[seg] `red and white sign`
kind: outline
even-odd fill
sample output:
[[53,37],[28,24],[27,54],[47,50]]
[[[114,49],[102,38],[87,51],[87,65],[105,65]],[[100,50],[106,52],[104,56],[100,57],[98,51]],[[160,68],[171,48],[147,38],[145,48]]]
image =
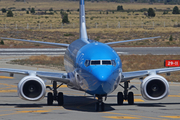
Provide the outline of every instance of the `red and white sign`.
[[164,63],[165,67],[179,67],[180,65],[180,60],[165,60],[165,65]]

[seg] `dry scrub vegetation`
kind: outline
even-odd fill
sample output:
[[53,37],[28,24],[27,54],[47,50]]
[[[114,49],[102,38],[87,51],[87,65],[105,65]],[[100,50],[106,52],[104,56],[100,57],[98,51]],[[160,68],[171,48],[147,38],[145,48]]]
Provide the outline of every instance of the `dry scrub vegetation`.
[[[155,4],[131,3],[133,4],[127,3],[103,2],[86,2],[85,4],[86,12],[86,16],[87,26],[91,28],[94,27],[96,22],[99,26],[106,26],[108,21],[110,27],[112,22],[116,28],[118,22],[120,21],[122,26],[124,25],[129,26],[129,23],[132,22],[132,27],[136,25],[142,26],[141,25],[143,21],[144,26],[149,24],[152,28],[152,23],[154,20],[156,26],[160,24],[163,26],[164,22],[166,22],[166,26],[170,24],[175,24],[175,22],[180,22],[179,15],[173,15],[172,12],[174,5]],[[28,22],[30,24],[44,23],[49,24],[51,23],[56,25],[54,26],[59,26],[61,23],[62,18],[61,20],[60,10],[62,9],[65,11],[69,10],[71,12],[68,12],[69,16],[69,20],[71,23],[75,23],[75,26],[78,26],[79,22],[79,13],[77,10],[79,7],[79,2],[77,1],[54,1],[50,0],[42,1],[28,1],[28,3],[20,2],[13,2],[16,0],[1,0],[0,3],[0,9],[3,8],[15,8],[11,10],[13,10],[14,16],[13,18],[9,17],[6,17],[6,14],[0,12],[0,24],[13,24],[24,25],[24,28]],[[27,10],[32,7],[35,8],[37,14],[39,11],[39,13],[47,11],[48,14],[50,8],[53,8],[54,12],[53,11],[54,15],[38,15],[26,14],[26,11],[21,11],[22,8],[25,8]],[[149,9],[147,8],[153,8],[156,12],[156,17],[152,18],[146,17],[143,12],[139,12],[135,10],[145,9]],[[117,7],[118,5],[122,5],[125,11],[130,10],[130,12],[117,12]],[[168,14],[163,15],[163,11],[169,11]],[[180,7],[180,4],[176,6]],[[108,10],[108,15],[107,13]]]
[[[86,2],[86,14],[87,30],[89,38],[105,43],[106,42],[118,41],[123,40],[133,39],[146,37],[163,36],[159,39],[155,40],[151,40],[140,42],[136,42],[121,44],[117,46],[130,46],[136,47],[141,46],[148,47],[146,46],[153,47],[180,46],[180,31],[179,27],[171,27],[180,23],[180,16],[172,14],[172,10],[175,5],[153,4],[133,4],[125,3],[103,2]],[[4,37],[19,38],[35,40],[52,42],[65,43],[70,43],[79,38],[79,13],[77,10],[79,7],[79,1],[69,1],[37,0],[32,0],[25,3],[23,2],[14,2],[14,0],[0,0],[0,8],[4,8],[5,5],[7,9],[13,7],[16,9],[13,9],[14,17],[6,17],[6,14],[0,12],[0,37]],[[36,48],[41,48],[52,47],[36,44],[31,44],[23,42],[15,42],[6,40],[4,45],[0,45],[0,48]],[[26,11],[21,11],[22,7],[23,8],[27,9],[34,7],[36,12],[43,12],[47,11],[51,8],[53,8],[53,15],[40,15],[26,14]],[[61,8],[65,11],[69,10],[71,12],[67,12],[69,17],[70,24],[66,24],[67,28],[61,28],[61,24],[62,20],[60,13]],[[147,9],[151,7],[156,11],[156,17],[151,18],[144,15],[144,12],[136,11],[145,8]],[[116,10],[118,5],[122,5],[126,12],[117,12]],[[34,25],[37,29],[31,29],[31,25]],[[171,34],[173,38],[173,41],[169,41]],[[163,14],[163,11],[169,11],[168,14]],[[30,28],[26,31],[27,22]],[[5,31],[4,28],[5,23],[7,25],[7,29]],[[121,28],[117,28],[119,21]],[[17,23],[19,27],[17,30],[15,28]],[[41,29],[38,28],[39,24],[41,25]],[[52,24],[52,29],[50,29],[50,24]],[[47,25],[46,29],[42,28]],[[180,4],[176,6],[180,8]],[[130,9],[130,13],[126,11]],[[8,28],[9,24],[12,28]],[[164,28],[164,21],[166,26]],[[108,23],[109,28],[106,27]]]
[[[124,72],[131,71],[144,70],[149,69],[164,68],[164,60],[167,59],[179,59],[180,57],[180,55],[121,55],[120,57],[122,61],[123,66],[123,70]],[[11,61],[12,64],[29,65],[43,65],[43,67],[52,67],[57,68],[60,70],[64,70],[63,57],[63,56],[50,57],[43,55],[39,56],[32,56],[28,59],[15,60]],[[180,72],[173,72],[172,71],[171,76],[166,76],[164,73],[163,76],[169,81],[180,81]]]
[[35,65],[35,66],[37,65],[39,67],[50,67],[62,70],[66,70],[64,68],[64,62],[63,64],[64,59],[63,58],[65,57],[61,56],[55,56],[51,57],[44,55],[40,55],[42,56],[31,56],[27,59],[19,59],[10,61],[10,64],[14,64],[27,65],[32,65],[30,66]]
[[[51,0],[27,0],[27,2],[26,3],[22,2],[15,2],[15,0],[1,0],[0,3],[0,7],[2,7],[6,6],[7,8],[12,7],[16,7],[16,9],[26,8],[33,7],[37,9],[46,10],[50,8],[51,7],[53,7],[54,10],[58,10],[62,9],[66,10],[67,9],[73,10],[77,10],[79,6],[79,1],[74,1],[58,0],[59,1]],[[157,3],[157,4],[138,3],[131,3],[133,4],[127,3],[129,4],[124,3],[108,2],[89,2],[87,1],[85,2],[86,10],[114,10],[115,7],[117,7],[117,4],[120,4],[124,6],[124,9],[139,9],[153,7],[151,8],[162,9],[166,9],[168,8],[173,9],[174,5],[166,5]],[[180,5],[176,5],[179,7]]]
[[[133,39],[148,37],[161,36],[161,38],[152,40],[141,41],[137,42],[133,42],[120,44],[115,46],[116,47],[120,46],[121,47],[163,47],[176,46],[180,46],[180,36],[179,32],[175,31],[175,30],[170,32],[166,31],[149,31],[138,29],[140,30],[133,29],[129,30],[129,29],[120,30],[114,29],[91,29],[89,30],[88,31],[88,36],[92,39],[96,40],[103,43],[117,41]],[[36,31],[26,30],[22,31],[18,30],[12,30],[10,31],[0,31],[0,32],[1,37],[5,37],[18,38],[25,39],[42,41],[60,43],[66,43],[70,44],[71,43],[75,40],[79,38],[79,32],[74,30],[75,31],[70,31],[68,32],[64,30],[60,31]],[[46,48],[51,47],[53,46],[48,46],[37,44],[30,44],[30,43],[14,41],[4,40],[5,45],[0,45],[0,48]],[[170,35],[172,35],[173,39],[173,41],[169,41]]]

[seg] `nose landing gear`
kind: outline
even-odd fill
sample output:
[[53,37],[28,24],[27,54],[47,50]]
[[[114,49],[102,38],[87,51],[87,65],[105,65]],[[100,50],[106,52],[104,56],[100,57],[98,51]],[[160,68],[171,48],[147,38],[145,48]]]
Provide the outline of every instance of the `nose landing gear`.
[[104,97],[100,96],[97,95],[98,99],[97,103],[95,105],[95,111],[104,111],[104,103],[102,98]]

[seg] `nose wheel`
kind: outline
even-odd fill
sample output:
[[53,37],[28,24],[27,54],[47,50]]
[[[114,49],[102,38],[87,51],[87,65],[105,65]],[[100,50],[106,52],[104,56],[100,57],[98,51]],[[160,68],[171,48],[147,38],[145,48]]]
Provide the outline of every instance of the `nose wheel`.
[[98,96],[98,100],[96,104],[95,105],[95,111],[104,111],[104,105],[103,101],[102,96]]
[[53,81],[53,89],[49,86],[46,87],[53,91],[53,93],[51,92],[50,91],[47,95],[47,105],[53,105],[53,101],[57,101],[59,106],[62,106],[64,103],[63,93],[61,92],[58,93],[57,90],[62,84],[57,87],[57,82],[55,81]]
[[133,105],[134,103],[134,96],[133,92],[127,92],[131,89],[134,88],[138,89],[134,86],[129,87],[129,82],[124,82],[124,86],[120,85],[120,86],[124,88],[124,95],[123,92],[118,92],[117,97],[117,103],[118,105],[122,105],[124,100],[127,100],[129,105]]

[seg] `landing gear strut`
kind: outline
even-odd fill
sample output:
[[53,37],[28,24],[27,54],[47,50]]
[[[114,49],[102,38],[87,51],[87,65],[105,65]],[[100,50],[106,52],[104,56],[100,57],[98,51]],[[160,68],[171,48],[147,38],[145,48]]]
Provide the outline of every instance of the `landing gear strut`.
[[52,105],[53,103],[53,101],[57,101],[59,106],[62,106],[64,102],[63,93],[61,92],[58,93],[57,89],[62,85],[62,84],[57,87],[57,82],[55,81],[53,81],[53,88],[52,88],[49,86],[46,87],[53,91],[53,93],[51,92],[50,91],[47,95],[47,103],[48,105]]
[[[128,92],[131,88],[135,88],[138,89],[134,86],[129,87],[129,81],[125,82],[124,81],[124,85],[123,87],[120,83],[120,86],[124,88],[124,92],[122,94],[122,92],[118,92],[117,97],[117,103],[118,105],[122,105],[124,100],[127,100],[129,105],[133,105],[134,103],[134,96],[133,92]],[[124,93],[124,96],[123,94]]]
[[102,98],[104,97],[100,96],[97,95],[98,99],[97,103],[95,105],[95,111],[104,111],[104,106],[103,99]]

